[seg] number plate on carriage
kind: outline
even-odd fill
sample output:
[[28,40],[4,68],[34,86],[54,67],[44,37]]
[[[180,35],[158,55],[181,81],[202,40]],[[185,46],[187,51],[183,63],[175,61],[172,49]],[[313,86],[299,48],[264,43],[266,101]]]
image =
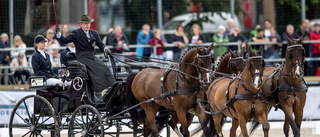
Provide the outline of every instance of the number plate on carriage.
[[30,82],[31,82],[31,85],[32,87],[37,86],[43,86],[44,85],[43,78],[32,78]]

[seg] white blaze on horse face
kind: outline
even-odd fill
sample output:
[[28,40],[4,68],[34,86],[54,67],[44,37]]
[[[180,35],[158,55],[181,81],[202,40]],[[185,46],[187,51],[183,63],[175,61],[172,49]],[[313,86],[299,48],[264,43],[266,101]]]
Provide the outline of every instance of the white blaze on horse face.
[[[255,75],[254,84],[254,88],[258,88],[259,76],[260,75],[256,76]],[[259,73],[259,70],[257,68],[255,71],[255,74]]]
[[296,76],[300,76],[300,72],[299,67],[301,66],[297,65],[296,70],[295,72]]
[[210,81],[210,73],[206,73],[207,83],[211,82]]

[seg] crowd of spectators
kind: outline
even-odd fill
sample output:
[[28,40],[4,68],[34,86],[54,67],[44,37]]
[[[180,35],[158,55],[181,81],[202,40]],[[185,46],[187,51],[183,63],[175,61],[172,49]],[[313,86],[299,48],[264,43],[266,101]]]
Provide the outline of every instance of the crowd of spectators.
[[[186,34],[182,25],[178,25],[174,34],[172,34],[168,42],[161,33],[161,29],[151,29],[150,25],[144,24],[138,33],[136,41],[137,45],[149,45],[152,47],[139,47],[135,48],[135,52],[138,58],[148,59],[151,57],[171,59],[175,61],[180,61],[180,58],[183,52],[189,44],[197,45],[212,41],[218,45],[213,48],[213,53],[216,64],[220,57],[226,52],[228,47],[232,50],[238,50],[238,46],[218,46],[222,43],[237,42],[241,42],[241,48],[247,48],[258,49],[261,45],[264,49],[263,56],[266,59],[271,59],[284,58],[287,45],[282,42],[287,40],[287,37],[291,39],[295,38],[296,39],[301,37],[305,40],[320,40],[320,24],[311,24],[308,19],[304,20],[299,27],[295,30],[293,25],[289,24],[286,27],[286,31],[282,33],[276,31],[276,26],[272,25],[271,21],[267,19],[264,22],[263,27],[258,24],[250,33],[248,37],[244,36],[241,32],[239,26],[234,26],[233,19],[227,19],[227,26],[219,25],[216,35],[215,33],[211,40],[204,35],[199,24],[193,24],[190,31],[190,35]],[[12,44],[9,43],[9,38],[7,34],[3,33],[0,40],[0,48],[12,48],[12,51],[0,51],[0,84],[8,85],[9,77],[12,76],[17,84],[24,84],[30,75],[30,69],[27,69],[26,48],[27,46],[19,35],[14,35],[14,40]],[[53,67],[57,68],[61,65],[67,65],[66,52],[76,52],[73,42],[67,45],[63,44],[54,38],[54,32],[52,29],[48,29],[46,33],[46,37],[48,41],[45,46],[48,48],[56,48],[44,50],[50,55]],[[121,26],[116,26],[113,28],[108,28],[107,34],[102,40],[104,44],[113,46],[112,52],[119,53],[130,50],[129,42],[127,37],[122,31]],[[303,44],[307,57],[320,57],[320,43],[313,43],[311,44]],[[305,63],[305,75],[320,75],[320,72],[317,71],[320,66],[319,61],[313,61]],[[63,25],[61,33],[64,36],[68,35],[69,30],[68,25]],[[170,43],[174,45],[169,51],[167,48],[167,44]],[[156,55],[153,55],[153,50],[152,46],[156,46]],[[260,44],[248,45],[248,42],[262,43]],[[117,57],[117,61],[125,61],[122,57]],[[266,62],[266,65],[272,65],[274,62]],[[59,50],[60,47],[66,47],[66,50]],[[264,44],[267,42],[273,42],[276,44]]]

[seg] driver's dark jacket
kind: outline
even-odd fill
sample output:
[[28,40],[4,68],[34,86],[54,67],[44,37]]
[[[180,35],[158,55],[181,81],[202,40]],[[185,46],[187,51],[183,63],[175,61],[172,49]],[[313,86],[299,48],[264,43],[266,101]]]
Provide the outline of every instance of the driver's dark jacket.
[[39,51],[36,51],[32,57],[32,67],[35,75],[38,76],[44,76],[48,79],[49,78],[56,77],[56,74],[53,72],[51,63],[50,58],[50,56],[46,53],[45,52],[46,58],[43,57]]

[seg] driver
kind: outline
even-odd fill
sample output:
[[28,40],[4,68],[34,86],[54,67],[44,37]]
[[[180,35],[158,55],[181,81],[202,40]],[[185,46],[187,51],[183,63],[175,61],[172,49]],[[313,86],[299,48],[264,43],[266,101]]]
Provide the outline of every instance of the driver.
[[116,87],[117,84],[108,67],[100,60],[96,57],[94,55],[94,47],[97,46],[103,51],[106,52],[110,52],[109,48],[104,45],[100,38],[100,37],[96,31],[90,29],[91,24],[94,20],[89,17],[89,15],[86,15],[82,14],[80,22],[81,28],[75,30],[70,33],[65,37],[61,35],[59,26],[57,24],[56,29],[56,35],[59,40],[61,43],[66,44],[70,42],[73,42],[75,46],[76,52],[76,56],[78,61],[86,65],[89,76],[92,81],[93,89],[94,90],[97,97],[101,97],[101,92],[103,93],[107,93],[111,91],[113,89],[110,87]]
[[[58,77],[54,72],[52,69],[51,61],[50,60],[50,56],[46,53],[44,51],[45,47],[45,43],[48,41],[41,35],[37,35],[34,39],[35,52],[33,56],[32,57],[32,68],[36,76],[45,76],[46,78],[46,85],[49,86],[55,86],[55,91],[60,91],[61,87],[63,86],[63,82],[62,81],[58,79]],[[71,81],[67,82],[68,81],[64,81],[66,87],[67,85],[67,87],[71,85]]]

